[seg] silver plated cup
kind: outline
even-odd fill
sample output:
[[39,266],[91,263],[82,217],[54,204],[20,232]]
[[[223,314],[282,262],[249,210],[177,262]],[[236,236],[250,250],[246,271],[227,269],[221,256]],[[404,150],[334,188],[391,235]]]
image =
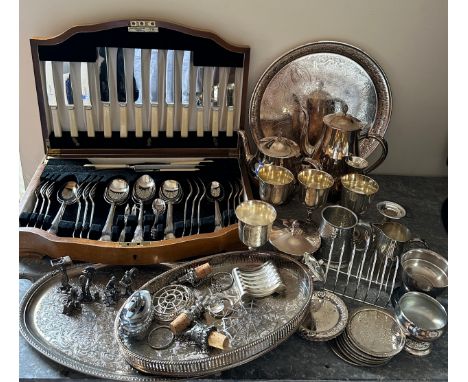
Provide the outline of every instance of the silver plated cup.
[[352,173],[353,174],[348,174],[341,177],[342,190],[341,193],[341,205],[350,209],[358,215],[361,215],[366,212],[370,205],[373,198],[379,189],[378,182],[367,176],[362,174]]
[[[321,221],[319,229],[322,244],[319,253],[319,258],[323,259],[327,266],[334,268],[342,268],[348,265],[352,253],[354,232],[356,227],[360,226],[357,215],[349,209],[339,205],[332,205],[324,208],[321,213]],[[365,224],[362,228],[366,229]]]
[[265,165],[258,171],[259,187],[259,193],[261,200],[274,205],[280,205],[286,202],[287,199],[293,189],[294,183],[294,176],[291,171],[282,166],[270,165]]
[[311,223],[312,219],[313,211],[324,206],[326,202],[330,190],[334,184],[334,180],[332,176],[326,172],[315,169],[305,169],[298,174],[298,180],[301,186],[301,200],[307,208],[307,221]]
[[240,240],[251,250],[263,246],[268,241],[271,231],[273,222],[275,221],[277,214],[275,208],[271,205],[265,202],[257,200],[250,200],[242,203],[236,208],[235,213],[238,220],[238,230]]
[[345,159],[346,174],[347,173],[353,173],[364,174],[366,173],[366,169],[369,165],[368,161],[365,159],[361,157],[357,156],[350,156]]

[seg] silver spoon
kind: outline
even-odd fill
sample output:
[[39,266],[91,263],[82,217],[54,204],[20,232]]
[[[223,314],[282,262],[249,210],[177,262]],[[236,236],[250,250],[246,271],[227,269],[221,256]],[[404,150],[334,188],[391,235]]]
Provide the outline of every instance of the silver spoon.
[[127,203],[127,204],[124,211],[124,225],[123,227],[118,241],[120,242],[124,242],[125,240],[127,223],[129,215],[130,215],[131,211],[130,203]]
[[111,205],[107,219],[100,238],[99,241],[111,241],[112,226],[116,206],[125,203],[128,198],[130,189],[129,185],[126,180],[120,178],[116,178],[107,186],[105,190],[104,197],[105,201]]
[[153,201],[152,205],[152,209],[155,216],[153,225],[151,229],[151,238],[152,240],[156,240],[157,234],[157,228],[156,230],[158,219],[159,221],[159,216],[165,212],[166,210],[166,204],[164,200],[159,198],[157,198]]
[[143,224],[144,204],[151,200],[154,196],[156,191],[156,185],[152,177],[146,174],[139,177],[135,183],[133,190],[133,197],[134,201],[139,203],[140,207],[138,220],[138,224],[135,230],[134,236],[131,242],[139,242],[143,241]]
[[219,202],[224,199],[224,188],[220,183],[216,181],[212,181],[208,187],[209,191],[208,192],[207,199],[214,202],[215,208],[215,232],[223,228],[222,221],[222,217],[219,206]]
[[48,231],[50,233],[56,234],[57,232],[59,223],[65,211],[66,206],[74,204],[77,200],[77,194],[78,184],[74,181],[68,181],[61,190],[57,192],[57,199],[61,206],[54,219]]
[[163,184],[160,189],[159,196],[168,204],[166,220],[166,225],[164,233],[165,234],[164,239],[174,239],[175,237],[174,233],[173,218],[173,204],[179,203],[183,196],[183,192],[180,183],[175,180],[166,180]]

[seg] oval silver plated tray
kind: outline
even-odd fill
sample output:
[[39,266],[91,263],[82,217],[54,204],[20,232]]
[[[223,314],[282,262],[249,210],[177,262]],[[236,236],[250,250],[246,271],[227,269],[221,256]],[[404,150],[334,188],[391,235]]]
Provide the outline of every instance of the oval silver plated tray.
[[[299,144],[301,126],[298,115],[297,99],[307,109],[307,99],[319,93],[328,95],[331,102],[337,99],[345,102],[348,107],[348,113],[369,125],[369,132],[383,137],[387,129],[391,115],[392,105],[391,91],[385,73],[373,58],[361,50],[346,43],[330,41],[319,41],[300,46],[284,54],[271,64],[262,75],[254,88],[249,109],[249,123],[252,130],[252,135],[257,147],[262,137],[283,135]],[[360,155],[367,158],[378,145],[377,141],[368,139],[360,141]],[[321,131],[309,131],[310,144],[317,144]]]
[[[114,328],[120,348],[126,360],[137,369],[148,373],[181,377],[203,376],[241,365],[271,350],[294,333],[305,317],[312,296],[312,285],[308,273],[301,263],[283,254],[268,252],[254,252],[238,251],[211,256],[188,263],[167,272],[143,285],[140,289],[147,289],[153,295],[159,290],[177,279],[185,273],[187,269],[209,262],[214,273],[229,272],[235,267],[239,268],[262,264],[269,260],[277,267],[281,278],[287,289],[283,294],[274,295],[244,303],[241,302],[235,283],[225,290],[216,292],[220,298],[231,300],[231,312],[219,318],[205,316],[202,321],[217,326],[218,330],[229,338],[230,346],[228,350],[209,349],[204,351],[192,342],[178,336],[172,344],[164,349],[156,350],[150,347],[145,339],[141,340],[128,339],[119,333],[117,318]],[[194,294],[201,298],[213,292],[209,279],[192,290]],[[162,324],[155,320],[153,328]]]
[[[153,376],[145,375],[128,365],[120,352],[113,333],[114,318],[121,305],[125,302],[126,298],[121,298],[115,307],[106,307],[102,302],[96,303],[82,304],[82,312],[72,316],[62,315],[63,301],[67,296],[56,290],[61,284],[61,274],[57,271],[47,274],[31,286],[21,302],[19,327],[21,333],[28,343],[41,353],[54,361],[71,369],[90,375],[107,379],[142,382],[161,380]],[[102,297],[105,287],[112,274],[119,280],[130,267],[95,265],[96,271],[90,292],[98,291]],[[168,268],[161,266],[141,266],[132,287],[137,287],[165,271]],[[70,284],[79,288],[78,278],[84,268],[90,264],[85,264],[68,269]]]

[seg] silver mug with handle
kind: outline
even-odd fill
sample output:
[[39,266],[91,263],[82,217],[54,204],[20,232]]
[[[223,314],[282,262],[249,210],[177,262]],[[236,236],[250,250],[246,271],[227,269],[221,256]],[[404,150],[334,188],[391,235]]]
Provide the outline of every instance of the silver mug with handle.
[[319,229],[322,244],[319,253],[319,257],[327,264],[327,268],[340,269],[348,266],[351,256],[354,244],[355,230],[362,229],[366,231],[369,236],[371,235],[370,227],[366,224],[360,223],[356,214],[348,208],[338,205],[331,205],[324,208],[321,213],[321,221]]

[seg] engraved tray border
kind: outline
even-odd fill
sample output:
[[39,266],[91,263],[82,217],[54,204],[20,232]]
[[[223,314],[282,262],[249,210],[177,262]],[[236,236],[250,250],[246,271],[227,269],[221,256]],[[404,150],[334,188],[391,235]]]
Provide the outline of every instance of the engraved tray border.
[[187,263],[162,274],[142,285],[139,289],[148,289],[154,282],[166,279],[168,283],[183,274],[187,268],[194,267],[210,261],[214,259],[219,260],[231,256],[239,257],[239,263],[250,263],[271,260],[275,263],[286,263],[293,264],[302,275],[302,281],[306,283],[305,287],[309,290],[309,295],[299,312],[279,328],[269,334],[246,345],[241,346],[237,349],[199,360],[175,361],[154,360],[140,355],[128,349],[121,341],[118,330],[120,310],[117,314],[114,327],[114,334],[125,359],[134,367],[143,372],[174,377],[200,377],[236,367],[246,363],[270,351],[295,333],[307,314],[312,296],[313,286],[310,276],[304,265],[287,255],[275,252],[266,251],[256,252],[252,254],[247,251],[234,251],[210,256]]

